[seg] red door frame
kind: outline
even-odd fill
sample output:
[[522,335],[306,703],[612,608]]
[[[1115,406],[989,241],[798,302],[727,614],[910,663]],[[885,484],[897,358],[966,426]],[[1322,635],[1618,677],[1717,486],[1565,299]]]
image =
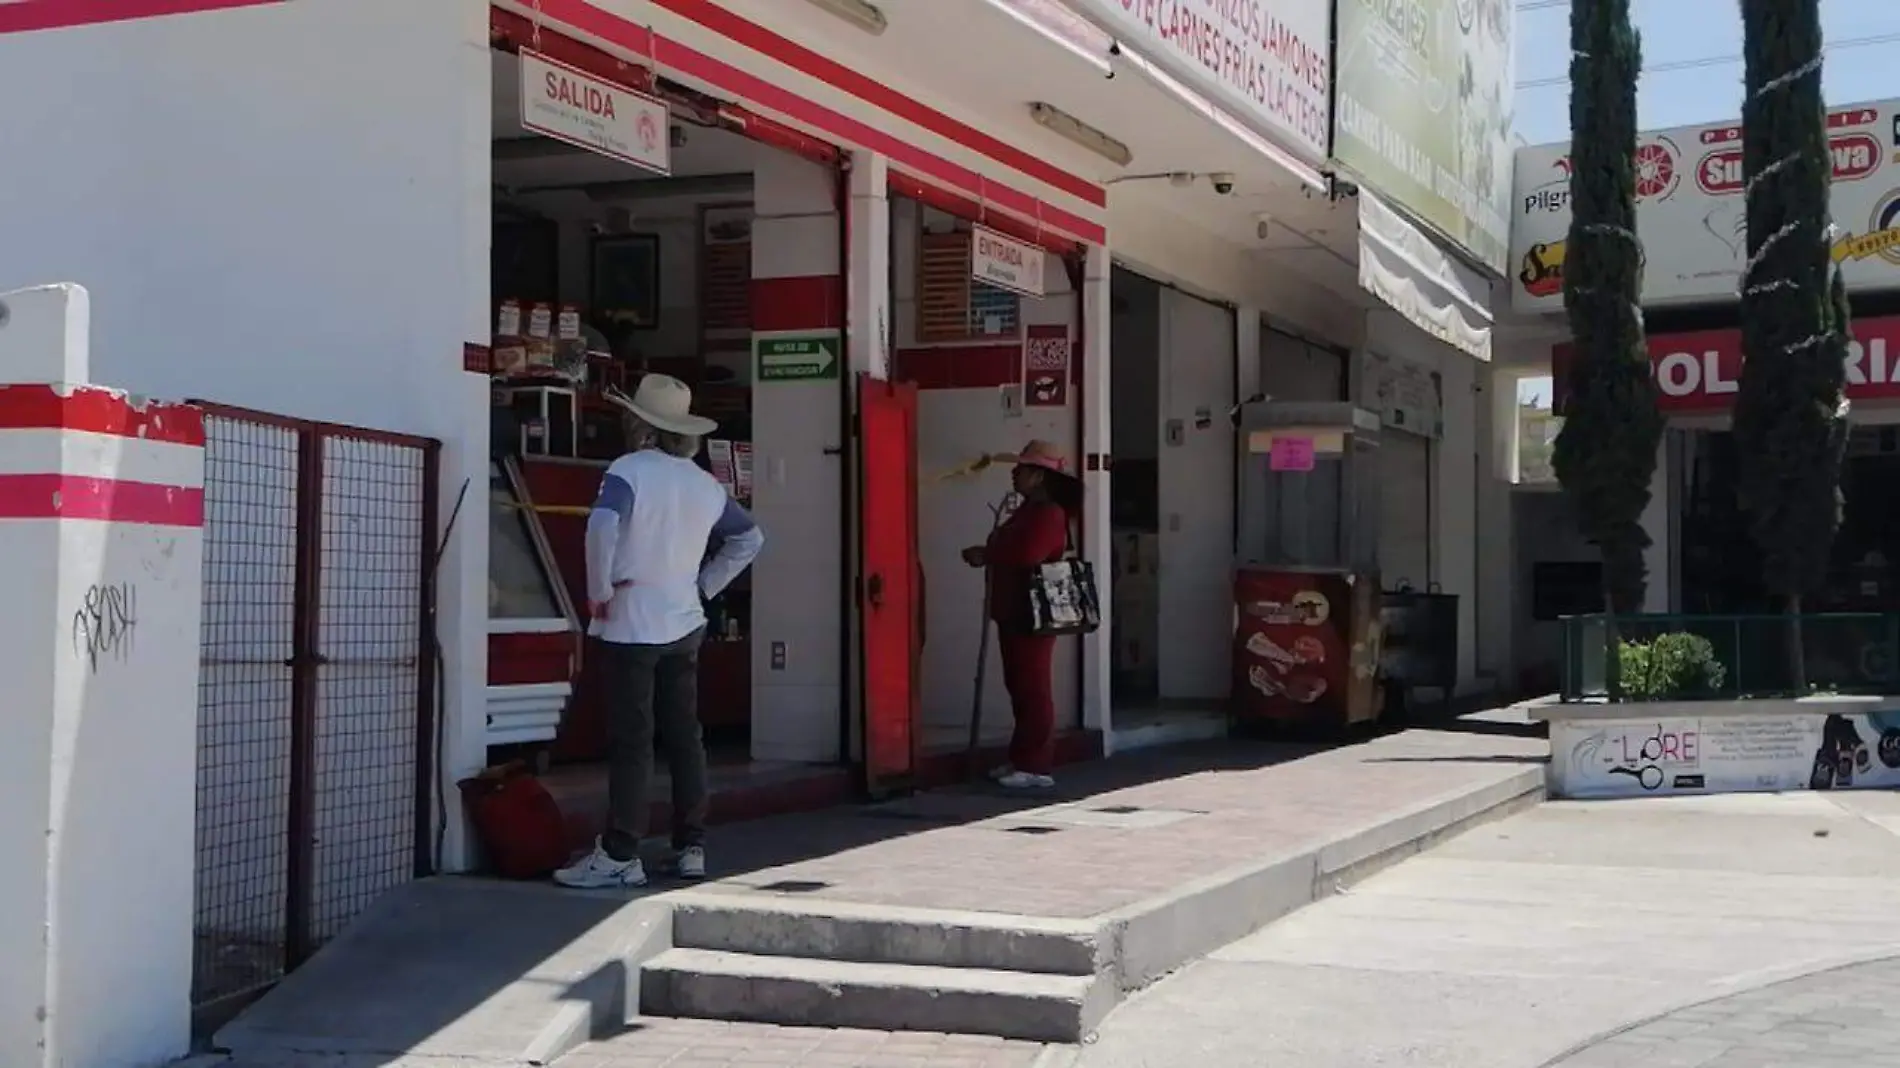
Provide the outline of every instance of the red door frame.
[[918,565],[917,386],[859,373],[856,377],[858,463],[859,565],[855,591],[862,646],[859,678],[862,695],[863,751],[862,767],[866,792],[877,797],[917,786],[920,745],[920,569]]

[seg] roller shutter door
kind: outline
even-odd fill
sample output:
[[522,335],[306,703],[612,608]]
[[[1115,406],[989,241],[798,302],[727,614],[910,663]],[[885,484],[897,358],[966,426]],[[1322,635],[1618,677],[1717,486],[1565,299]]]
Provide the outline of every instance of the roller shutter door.
[[1433,443],[1426,437],[1389,427],[1381,434],[1378,465],[1380,470],[1379,558],[1382,586],[1393,590],[1405,582],[1422,591],[1432,582],[1431,529],[1433,518]]

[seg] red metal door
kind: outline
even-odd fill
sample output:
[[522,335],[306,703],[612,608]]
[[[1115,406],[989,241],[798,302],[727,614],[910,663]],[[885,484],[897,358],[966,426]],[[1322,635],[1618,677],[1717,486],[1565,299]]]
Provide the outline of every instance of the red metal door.
[[875,794],[908,785],[914,777],[918,745],[920,625],[917,548],[916,425],[917,395],[915,384],[885,381],[859,376],[861,564],[858,592],[862,640],[864,753],[867,784]]

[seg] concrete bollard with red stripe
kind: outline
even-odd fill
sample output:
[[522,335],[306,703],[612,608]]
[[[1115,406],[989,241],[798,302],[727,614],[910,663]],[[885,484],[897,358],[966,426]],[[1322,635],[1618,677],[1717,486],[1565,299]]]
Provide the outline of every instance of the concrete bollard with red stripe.
[[106,1068],[163,1063],[188,1051],[192,960],[197,689],[200,653],[204,427],[199,409],[144,400],[88,383],[89,296],[79,285],[56,285],[0,294],[0,521],[0,670],[7,733],[0,747],[0,1035],[0,1066]]

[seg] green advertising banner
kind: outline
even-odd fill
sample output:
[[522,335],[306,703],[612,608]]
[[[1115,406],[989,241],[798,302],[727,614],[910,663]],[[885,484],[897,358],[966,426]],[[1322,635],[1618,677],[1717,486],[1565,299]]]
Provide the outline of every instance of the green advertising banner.
[[1338,0],[1334,157],[1366,186],[1459,245],[1472,260],[1503,276],[1507,270],[1513,170],[1514,70],[1514,0]]

